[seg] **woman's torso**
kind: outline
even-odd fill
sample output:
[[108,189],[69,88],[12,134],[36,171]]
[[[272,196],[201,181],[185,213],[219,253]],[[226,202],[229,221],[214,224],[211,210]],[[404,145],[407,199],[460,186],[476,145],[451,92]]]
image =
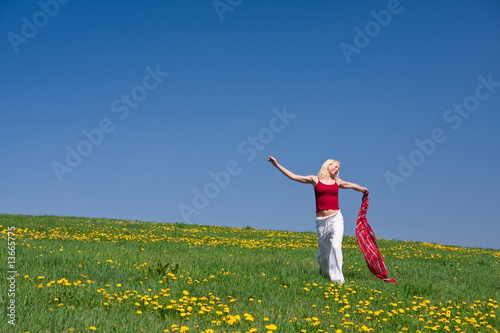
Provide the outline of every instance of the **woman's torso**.
[[[336,192],[337,200],[336,205],[335,203],[336,208],[338,208],[338,184],[335,180],[329,179],[325,179],[321,180],[318,178],[316,183],[314,186],[315,190],[316,198],[318,200],[317,186],[321,183],[322,192],[323,192],[330,186],[334,187],[330,191]],[[318,208],[317,208],[316,216],[319,217],[324,217],[332,215],[340,211],[340,209],[322,209],[318,210]],[[318,207],[318,203],[319,202],[316,202],[317,207]]]

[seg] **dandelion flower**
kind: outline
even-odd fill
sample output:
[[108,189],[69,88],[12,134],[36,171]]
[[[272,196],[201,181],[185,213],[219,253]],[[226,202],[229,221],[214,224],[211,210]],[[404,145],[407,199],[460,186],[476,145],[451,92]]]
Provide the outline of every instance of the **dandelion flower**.
[[269,330],[273,331],[277,329],[277,326],[274,324],[269,324],[271,325],[266,325],[265,328]]

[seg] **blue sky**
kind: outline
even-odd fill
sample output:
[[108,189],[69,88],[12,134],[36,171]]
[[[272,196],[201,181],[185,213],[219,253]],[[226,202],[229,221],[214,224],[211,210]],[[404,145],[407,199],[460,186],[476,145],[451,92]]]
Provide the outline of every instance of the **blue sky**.
[[[240,1],[113,1],[44,0],[38,1],[3,1],[0,5],[0,59],[0,145],[0,213],[97,217],[160,222],[177,222],[298,231],[315,231],[313,186],[291,182],[266,161],[271,154],[285,167],[300,175],[316,174],[326,158],[341,160],[340,178],[370,188],[369,220],[378,238],[500,249],[500,226],[495,206],[500,199],[499,155],[500,95],[500,3],[496,1]],[[340,199],[347,235],[353,235],[362,194],[342,189]]]

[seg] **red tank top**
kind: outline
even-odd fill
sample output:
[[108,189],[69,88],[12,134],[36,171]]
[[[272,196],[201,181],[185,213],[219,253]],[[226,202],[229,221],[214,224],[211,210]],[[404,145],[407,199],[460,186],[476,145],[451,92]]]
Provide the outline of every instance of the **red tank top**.
[[316,212],[329,209],[335,210],[339,210],[338,195],[339,188],[337,182],[331,185],[323,184],[318,178],[318,182],[314,190],[315,190],[316,206]]

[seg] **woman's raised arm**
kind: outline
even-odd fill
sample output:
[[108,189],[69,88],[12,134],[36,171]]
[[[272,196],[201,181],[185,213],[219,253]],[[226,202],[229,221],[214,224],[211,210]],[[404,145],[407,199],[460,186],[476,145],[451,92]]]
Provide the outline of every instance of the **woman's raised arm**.
[[292,180],[302,183],[309,183],[315,185],[316,183],[316,176],[312,175],[306,176],[297,175],[280,165],[273,156],[269,156],[268,161],[272,163],[279,170],[286,176]]

